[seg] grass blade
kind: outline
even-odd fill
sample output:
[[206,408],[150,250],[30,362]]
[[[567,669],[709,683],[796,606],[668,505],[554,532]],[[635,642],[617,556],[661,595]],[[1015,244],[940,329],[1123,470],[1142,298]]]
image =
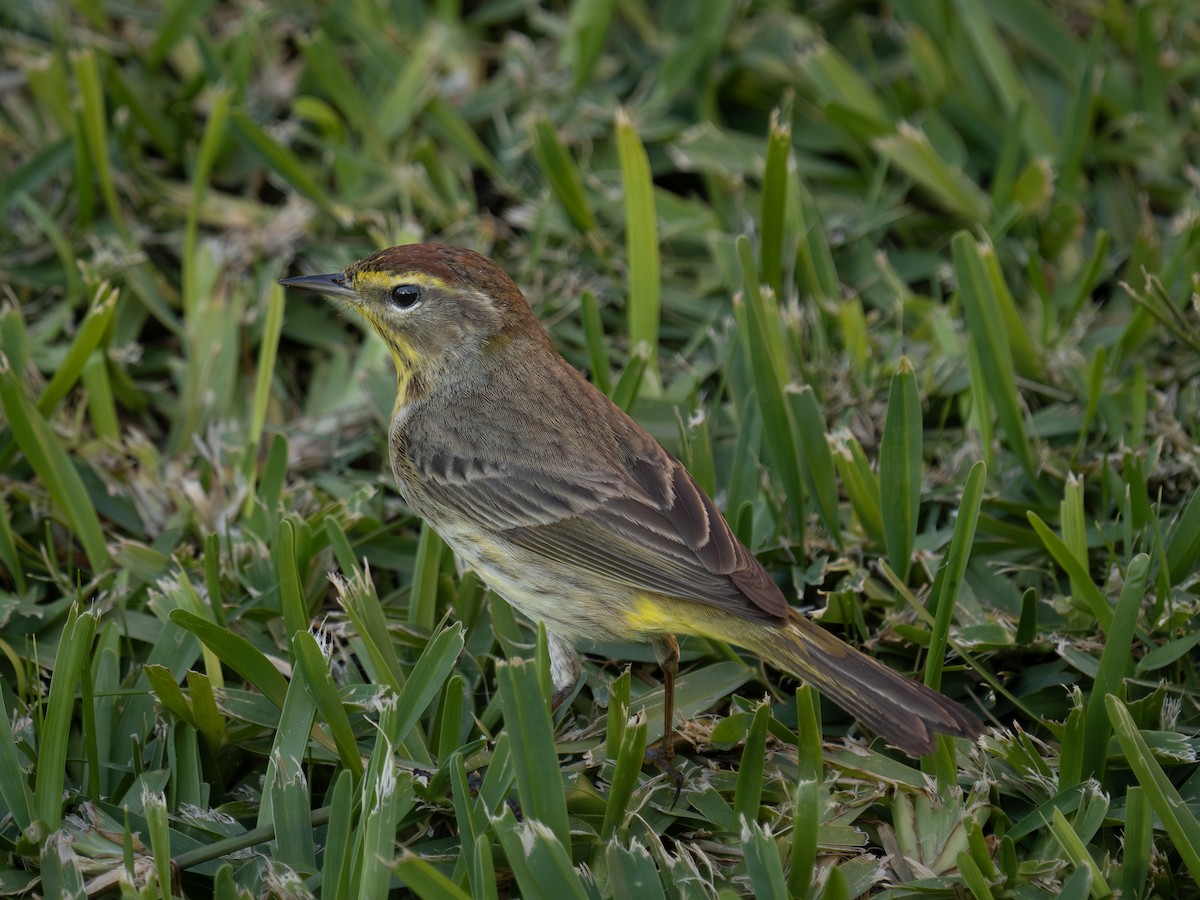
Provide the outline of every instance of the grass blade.
[[425,860],[410,853],[398,860],[394,867],[395,873],[409,890],[419,897],[434,900],[470,900],[471,895],[463,891],[449,879]]
[[102,347],[102,341],[110,332],[120,291],[103,282],[94,291],[91,304],[67,353],[39,397],[36,405],[39,412],[44,416],[49,416],[75,385],[95,352]]
[[874,139],[873,145],[877,152],[907,174],[928,193],[930,197],[948,212],[971,223],[987,221],[990,214],[990,205],[987,195],[959,169],[945,161],[923,131],[906,122],[900,122],[895,133]]
[[497,664],[498,687],[507,730],[518,742],[513,756],[519,796],[525,816],[540,823],[560,848],[570,845],[565,799],[558,776],[558,761],[547,698],[543,695],[536,666],[518,658]]
[[918,526],[921,487],[922,455],[922,438],[921,407],[916,375],[908,359],[903,357],[891,383],[886,421],[880,448],[880,463],[881,507],[884,539],[890,566],[903,581],[907,581],[911,566],[913,546]]
[[19,448],[46,489],[64,519],[81,543],[93,572],[100,573],[109,568],[108,546],[97,513],[80,476],[58,437],[27,396],[9,366],[6,358],[0,357],[0,404]]
[[1112,608],[1091,579],[1086,569],[1065,543],[1031,510],[1027,517],[1038,536],[1055,561],[1066,571],[1072,582],[1082,593],[1081,599],[1094,615],[1100,628],[1107,633],[1111,627],[1113,616]]
[[228,665],[254,686],[278,708],[283,708],[288,687],[287,682],[261,651],[244,639],[225,628],[182,609],[171,611],[170,620],[191,633]]
[[955,270],[973,346],[977,349],[980,366],[987,392],[995,405],[1001,426],[1004,430],[1010,446],[1031,479],[1036,479],[1035,455],[1031,444],[1026,437],[1024,419],[1018,394],[1014,364],[998,301],[987,277],[979,248],[967,232],[959,232],[952,241]]
[[837,546],[842,546],[841,523],[835,469],[824,420],[819,404],[811,387],[807,385],[789,393],[790,406],[796,423],[805,467],[807,484],[815,501],[817,512],[823,525]]
[[1192,878],[1200,879],[1200,824],[1156,760],[1125,704],[1112,693],[1104,697],[1109,719],[1127,760],[1154,811],[1172,840]]
[[953,536],[943,564],[938,573],[931,594],[930,611],[935,617],[926,664],[924,679],[925,685],[939,691],[949,630],[955,605],[974,543],[987,473],[985,463],[977,462],[972,468],[967,480],[960,503]]
[[1145,554],[1139,554],[1130,562],[1111,626],[1108,630],[1095,680],[1085,710],[1083,729],[1083,756],[1082,777],[1103,781],[1110,734],[1110,728],[1106,710],[1102,705],[1109,694],[1124,700],[1123,682],[1132,672],[1131,649],[1133,645],[1140,607],[1144,596],[1150,569],[1150,558]]
[[648,849],[640,844],[634,842],[627,849],[614,839],[609,841],[605,850],[605,859],[608,866],[610,883],[614,897],[637,897],[643,900],[666,900],[659,871]]
[[600,833],[602,840],[610,840],[619,828],[623,828],[629,804],[644,762],[647,739],[647,721],[644,712],[630,715],[630,672],[627,668],[612,684],[607,719],[606,751],[615,764]]
[[543,900],[588,900],[588,896],[567,852],[568,844],[564,844],[550,827],[539,819],[529,819],[517,824],[511,810],[506,808],[500,817],[492,820],[493,828],[500,841],[521,890],[521,896]]
[[358,781],[363,775],[362,756],[355,740],[348,716],[329,673],[328,665],[314,637],[307,631],[299,631],[292,636],[293,655],[316,705],[328,726],[338,751],[342,763]]
[[29,788],[19,761],[17,748],[8,711],[5,707],[3,693],[0,691],[0,797],[18,829],[23,832],[34,821],[35,799],[33,792]]
[[733,299],[742,350],[750,363],[772,463],[772,469],[782,480],[787,505],[792,515],[792,526],[799,532],[805,521],[805,494],[790,409],[785,397],[789,381],[782,334],[776,309],[763,295],[759,287],[748,240],[742,235],[737,243],[746,293]]
[[619,109],[616,115],[616,139],[624,189],[626,255],[629,273],[629,294],[627,303],[630,346],[646,345],[650,352],[646,377],[650,385],[658,385],[658,354],[660,311],[661,271],[658,229],[650,168],[645,149],[627,111]]
[[245,452],[247,489],[242,509],[244,516],[250,516],[255,503],[257,479],[257,451],[263,434],[283,322],[283,288],[274,283],[268,290],[267,307],[259,353],[253,404],[247,438],[247,448]]
[[1093,860],[1084,843],[1072,828],[1061,811],[1055,807],[1052,811],[1053,819],[1050,826],[1051,833],[1055,836],[1067,857],[1075,867],[1089,869],[1091,873],[1090,883],[1092,896],[1098,898],[1109,896],[1111,892],[1097,863]]
[[76,604],[71,610],[55,655],[55,662],[47,697],[45,717],[39,734],[33,806],[36,818],[45,824],[49,831],[55,831],[61,822],[63,809],[63,790],[66,773],[66,760],[70,742],[69,732],[75,701],[75,687],[89,658],[99,616],[91,611],[81,611]]
[[771,114],[762,192],[761,231],[761,278],[774,292],[777,297],[783,297],[782,270],[785,206],[788,190],[789,158],[791,146],[791,126],[782,120],[782,111],[777,108]]
[[408,621],[428,631],[432,631],[437,617],[437,597],[442,561],[445,555],[446,545],[439,535],[426,523],[422,523],[415,563],[408,610]]
[[796,691],[798,744],[797,749],[798,761],[792,829],[792,840],[787,887],[789,896],[799,898],[809,897],[814,887],[818,846],[818,829],[822,818],[823,774],[820,725],[817,715],[817,694],[810,686],[804,685]]
[[90,48],[76,52],[72,57],[72,65],[79,93],[83,129],[92,169],[98,179],[103,197],[111,219],[124,239],[128,241],[130,236],[124,220],[124,213],[117,196],[109,155],[109,145],[103,87],[99,67],[94,52]]
[[762,798],[766,733],[771,714],[769,705],[762,703],[756,708],[743,749],[741,763],[739,767],[733,805],[734,812],[743,824],[757,822]]
[[[586,192],[578,167],[559,138],[557,131],[549,119],[543,115],[534,120],[532,136],[534,155],[555,195],[567,213],[573,225],[583,234],[589,234],[597,231],[597,222]],[[575,7],[602,6],[606,4],[576,3]]]
[[[229,109],[233,96],[230,88],[218,88],[213,93],[204,132],[192,174],[192,188],[186,214],[181,255],[182,280],[181,284],[185,315],[190,316],[197,307],[201,288],[195,267],[198,245],[199,223],[201,208],[210,185],[210,174],[215,164],[224,138]],[[282,292],[282,288],[274,287],[276,291]]]
[[768,829],[759,823],[742,819],[741,841],[745,851],[746,865],[755,897],[787,897],[784,874],[778,848]]
[[567,23],[568,29],[564,52],[565,58],[573,73],[572,90],[579,91],[588,83],[603,47],[616,4],[616,0],[576,0],[571,5]]

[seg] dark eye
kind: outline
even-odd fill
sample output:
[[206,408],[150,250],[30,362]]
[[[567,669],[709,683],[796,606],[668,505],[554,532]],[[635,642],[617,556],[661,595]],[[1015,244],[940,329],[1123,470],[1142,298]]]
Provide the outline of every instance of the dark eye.
[[419,301],[421,297],[421,292],[419,286],[412,284],[399,284],[391,289],[390,300],[393,306],[399,309],[409,309],[416,305]]

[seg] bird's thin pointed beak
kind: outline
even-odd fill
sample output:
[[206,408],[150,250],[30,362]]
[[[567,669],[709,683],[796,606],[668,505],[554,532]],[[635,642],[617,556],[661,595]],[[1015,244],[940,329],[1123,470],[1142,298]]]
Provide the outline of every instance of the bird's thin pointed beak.
[[331,297],[347,300],[355,300],[358,296],[357,292],[345,284],[345,277],[341,272],[331,274],[302,276],[280,279],[279,283],[283,286],[297,288],[322,294]]

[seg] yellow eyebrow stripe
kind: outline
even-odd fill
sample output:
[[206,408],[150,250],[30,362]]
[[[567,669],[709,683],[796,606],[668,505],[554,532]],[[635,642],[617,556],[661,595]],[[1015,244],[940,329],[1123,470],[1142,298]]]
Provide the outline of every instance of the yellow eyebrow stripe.
[[443,288],[448,285],[444,280],[422,272],[397,273],[381,271],[363,271],[354,275],[353,287],[360,291],[366,288],[389,288],[398,284],[414,284],[419,286],[435,288]]

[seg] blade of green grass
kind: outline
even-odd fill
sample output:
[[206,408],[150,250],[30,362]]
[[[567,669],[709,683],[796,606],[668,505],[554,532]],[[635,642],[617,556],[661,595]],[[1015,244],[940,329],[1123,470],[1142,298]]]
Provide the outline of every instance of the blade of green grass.
[[1028,520],[1057,564],[1064,569],[1082,593],[1081,599],[1096,618],[1100,628],[1107,633],[1111,626],[1114,611],[1092,580],[1088,572],[1067,546],[1045,523],[1036,513],[1031,511],[1026,513]]
[[[40,229],[54,249],[60,263],[67,285],[64,301],[73,307],[78,298],[84,294],[86,288],[76,265],[75,252],[73,245],[55,219],[52,213],[35,200],[27,193],[16,193],[16,199],[21,208]],[[0,209],[3,205],[4,184],[0,182]],[[23,181],[13,182],[25,190],[32,190]]]
[[1126,705],[1116,695],[1110,694],[1104,697],[1109,719],[1129,765],[1143,790],[1148,801],[1170,837],[1185,866],[1193,878],[1200,878],[1200,824],[1160,766],[1137,727]]
[[247,447],[245,452],[247,489],[242,509],[244,516],[249,516],[255,504],[257,481],[257,451],[263,434],[283,323],[283,288],[277,284],[272,284],[268,289],[266,313],[260,345],[253,404],[247,438]]
[[952,240],[954,264],[972,343],[977,350],[985,390],[993,402],[1010,447],[1031,479],[1037,479],[1034,447],[1026,436],[1024,419],[1020,403],[1012,354],[997,299],[986,273],[980,250],[967,232],[959,232]]
[[799,220],[797,229],[799,238],[796,254],[796,284],[802,293],[813,297],[822,302],[833,303],[840,300],[840,279],[827,234],[814,198],[807,185],[796,177],[799,201],[797,207]]
[[757,707],[747,735],[738,772],[733,805],[734,812],[743,826],[757,822],[762,797],[767,725],[771,715],[769,704],[763,703]]
[[990,214],[990,204],[987,195],[959,169],[942,158],[924,131],[907,122],[900,122],[894,133],[873,140],[875,150],[920,185],[937,204],[951,214],[972,223],[987,221]]
[[772,111],[768,134],[765,169],[763,179],[760,233],[761,251],[761,278],[774,292],[777,297],[783,297],[782,268],[785,227],[785,204],[788,193],[788,165],[791,146],[791,128],[787,122],[782,121],[783,113],[779,108]]
[[755,897],[787,897],[784,873],[778,847],[769,830],[762,824],[742,818],[741,842],[745,853],[746,866]]
[[907,358],[902,358],[891,383],[886,420],[880,448],[880,491],[884,540],[890,565],[903,581],[907,581],[911,566],[913,547],[917,530],[921,488],[923,431],[921,419],[921,406],[915,371]]
[[791,415],[786,393],[789,381],[783,340],[776,311],[759,289],[749,241],[741,235],[737,243],[746,293],[733,299],[742,350],[749,360],[774,471],[783,483],[786,502],[793,518],[792,525],[797,533],[801,532],[805,519],[805,494]]
[[87,398],[89,418],[94,434],[101,439],[115,444],[122,435],[111,385],[108,375],[108,363],[102,353],[94,353],[88,360],[82,373],[81,379]]
[[848,432],[843,431],[836,436],[836,447],[833,455],[834,461],[856,519],[869,539],[877,546],[883,546],[885,538],[881,492],[879,478],[871,468],[864,451],[856,438]]
[[1039,106],[1033,103],[1031,94],[1005,46],[985,4],[979,0],[954,0],[954,6],[968,38],[975,50],[981,68],[987,75],[1006,112],[1011,114],[1023,106],[1028,108],[1025,125],[1024,137],[1028,153],[1035,156],[1053,155],[1059,141]]
[[824,40],[815,38],[798,61],[798,67],[804,78],[812,84],[822,105],[844,107],[852,112],[872,129],[880,131],[887,130],[893,122],[893,118],[882,98],[869,81],[836,49]]
[[1132,897],[1141,896],[1149,878],[1150,862],[1154,854],[1152,811],[1144,789],[1139,786],[1131,786],[1126,790],[1125,817],[1123,835],[1123,856],[1120,876],[1122,895]]
[[537,819],[527,819],[517,823],[510,808],[505,808],[501,816],[492,820],[492,825],[516,878],[522,896],[547,900],[588,900],[588,896],[568,853],[568,847],[544,821]]
[[627,849],[615,839],[608,841],[605,850],[605,860],[608,866],[609,880],[614,897],[636,897],[642,900],[666,900],[661,877],[649,850],[637,843],[632,843]]
[[1106,709],[1103,705],[1105,697],[1112,695],[1124,701],[1123,680],[1132,673],[1131,649],[1135,638],[1135,630],[1149,575],[1150,561],[1148,555],[1140,554],[1130,561],[1111,627],[1107,632],[1098,670],[1085,710],[1083,729],[1083,753],[1082,776],[1103,781],[1111,731]]
[[395,873],[406,887],[419,897],[434,900],[470,900],[471,895],[462,890],[427,861],[409,852],[396,861],[394,868]]
[[1098,899],[1110,895],[1111,891],[1098,865],[1093,859],[1086,846],[1067,821],[1060,810],[1056,808],[1052,811],[1053,820],[1050,825],[1050,831],[1058,841],[1067,857],[1075,867],[1089,869],[1091,873],[1090,882],[1090,892],[1093,897]]
[[82,668],[89,658],[99,618],[94,611],[81,611],[77,603],[71,609],[56,654],[46,704],[45,716],[39,734],[33,805],[36,819],[44,823],[50,831],[56,830],[62,821],[63,807],[63,790],[66,778],[66,758],[71,743],[69,733],[75,702],[75,687],[79,680]]
[[818,830],[821,819],[823,773],[820,724],[817,715],[817,693],[808,685],[804,685],[796,691],[798,744],[797,749],[797,777],[793,810],[792,837],[787,889],[789,897],[804,898],[811,895],[815,881],[818,846]]
[[563,50],[564,59],[572,72],[572,89],[579,92],[588,83],[604,45],[617,0],[575,0],[571,3],[567,21],[567,37]]
[[622,175],[625,217],[626,256],[629,273],[629,293],[627,303],[630,346],[646,345],[650,351],[646,376],[649,385],[658,385],[658,354],[660,311],[661,270],[658,229],[650,168],[645,149],[627,110],[618,109],[615,120],[616,141]]
[[122,238],[129,242],[130,236],[124,218],[124,212],[117,196],[109,155],[109,144],[103,86],[99,64],[92,48],[76,51],[72,58],[72,66],[78,88],[82,123],[92,169],[100,185],[101,193],[110,216]]
[[308,632],[311,624],[301,583],[296,554],[296,523],[290,518],[285,518],[279,523],[278,536],[275,551],[275,562],[285,629],[288,635]]
[[618,407],[626,411],[631,410],[644,383],[649,369],[652,352],[648,344],[637,344],[629,356],[626,368],[612,389],[611,398]]
[[192,188],[185,218],[183,242],[181,250],[181,285],[185,314],[190,315],[197,305],[200,289],[195,270],[201,208],[210,185],[210,175],[224,138],[229,109],[233,96],[232,90],[227,87],[219,87],[212,93],[207,121],[192,174]]
[[1178,584],[1195,568],[1200,560],[1200,488],[1192,494],[1187,504],[1178,515],[1167,540],[1166,555],[1168,571],[1172,582]]
[[816,504],[817,512],[823,525],[837,546],[842,547],[841,521],[833,456],[829,446],[824,418],[811,386],[805,385],[797,391],[790,391],[788,395],[798,434],[807,476],[806,480]]
[[606,752],[616,765],[612,775],[600,834],[602,840],[609,840],[624,826],[625,816],[644,761],[647,738],[647,717],[642,713],[630,716],[630,672],[627,668],[612,684],[607,715],[607,735],[605,745]]
[[321,873],[323,893],[327,892],[336,896],[345,896],[344,889],[348,888],[348,882],[355,831],[352,824],[353,806],[353,776],[344,768],[335,778],[329,797],[330,814],[328,819],[327,838],[323,852]]
[[328,665],[314,637],[307,631],[300,631],[292,635],[292,649],[298,668],[303,672],[306,686],[312,694],[313,700],[329,728],[342,763],[358,781],[363,775],[362,755],[357,745],[349,719],[330,675]]
[[29,399],[9,366],[6,358],[0,358],[0,403],[19,448],[50,495],[63,518],[79,540],[94,573],[103,572],[109,568],[108,546],[97,513],[78,472],[55,432]]
[[440,630],[424,647],[399,693],[395,716],[397,731],[389,736],[397,746],[410,746],[413,731],[421,717],[442,688],[457,662],[464,647],[464,635],[462,627],[458,622]]
[[582,322],[589,356],[592,383],[603,393],[612,396],[612,366],[608,348],[608,341],[605,334],[598,304],[594,292],[585,289],[581,295]]
[[462,839],[461,843],[468,883],[474,897],[481,897],[485,900],[497,900],[498,894],[492,858],[488,813],[483,807],[482,798],[475,800],[472,795],[462,757],[456,754],[448,763],[451,773],[451,790],[456,822]]
[[414,567],[408,610],[408,622],[431,632],[437,619],[437,597],[442,561],[445,555],[446,545],[439,535],[426,523],[422,523]]
[[974,543],[987,473],[985,464],[977,461],[969,473],[959,506],[953,536],[943,564],[937,573],[930,597],[930,612],[935,616],[924,675],[924,683],[935,690],[940,690],[945,652],[948,641],[949,628]]
[[256,825],[262,827],[273,824],[278,813],[274,801],[282,779],[291,777],[302,770],[308,755],[309,740],[316,720],[317,708],[312,691],[307,688],[305,683],[307,676],[303,671],[298,671],[289,684],[264,775],[263,796]]
[[275,837],[272,857],[300,873],[316,871],[316,859],[311,812],[311,797],[308,783],[302,768],[290,768],[276,767],[273,773],[272,797],[273,821],[275,828]]
[[[544,115],[538,117],[533,124],[532,134],[534,155],[553,192],[566,211],[573,225],[584,235],[597,232],[597,222],[577,166],[560,139],[551,121]],[[605,4],[575,3],[576,7],[602,6]]]
[[307,165],[291,150],[278,142],[244,112],[234,110],[229,115],[235,134],[247,147],[258,155],[267,166],[289,184],[307,197],[338,221],[350,221],[349,211],[333,201],[316,181]]
[[507,731],[520,741],[513,755],[519,796],[524,815],[542,824],[559,848],[570,846],[565,798],[560,782],[558,761],[548,703],[539,683],[537,666],[519,658],[497,664],[498,687]]
[[191,633],[214,652],[218,657],[254,686],[277,707],[282,709],[287,691],[287,682],[261,651],[244,639],[225,628],[182,609],[171,611],[170,620]]
[[0,692],[0,796],[19,830],[24,832],[34,820],[35,800],[34,794],[29,788],[19,760],[17,748],[8,711],[5,707],[3,692]]

